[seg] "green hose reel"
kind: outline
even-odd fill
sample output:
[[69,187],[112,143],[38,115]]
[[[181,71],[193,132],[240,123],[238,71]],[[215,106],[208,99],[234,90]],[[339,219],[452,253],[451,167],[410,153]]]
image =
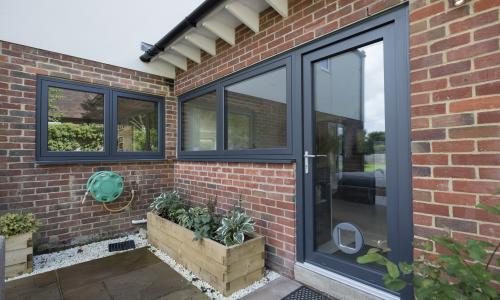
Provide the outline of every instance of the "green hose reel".
[[109,171],[100,171],[95,173],[88,179],[86,187],[87,187],[87,192],[91,194],[96,201],[104,203],[108,203],[112,202],[118,198],[123,192],[124,186],[123,178],[116,173]]

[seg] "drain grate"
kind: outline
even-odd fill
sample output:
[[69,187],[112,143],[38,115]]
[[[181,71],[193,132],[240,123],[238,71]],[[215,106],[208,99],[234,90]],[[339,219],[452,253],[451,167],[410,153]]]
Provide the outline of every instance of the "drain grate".
[[135,249],[135,244],[134,240],[129,240],[127,241],[109,244],[108,245],[109,252],[122,251],[131,249]]
[[302,286],[297,289],[283,298],[281,299],[284,300],[329,300],[331,299],[327,297],[305,286]]

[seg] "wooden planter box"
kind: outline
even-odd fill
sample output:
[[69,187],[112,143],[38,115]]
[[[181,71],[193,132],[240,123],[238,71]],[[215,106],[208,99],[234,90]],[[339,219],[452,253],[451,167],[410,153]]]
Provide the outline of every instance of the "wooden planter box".
[[5,248],[5,277],[14,277],[24,273],[32,271],[32,255],[33,251],[32,242],[32,233],[26,233],[9,237],[6,239]]
[[209,283],[226,297],[238,290],[245,287],[262,278],[264,274],[265,255],[264,250],[265,241],[263,236],[256,236],[240,245],[228,247],[207,238],[200,241],[193,240],[194,232],[152,213],[147,214],[148,240],[151,245],[165,252],[177,262],[195,274],[201,279]]

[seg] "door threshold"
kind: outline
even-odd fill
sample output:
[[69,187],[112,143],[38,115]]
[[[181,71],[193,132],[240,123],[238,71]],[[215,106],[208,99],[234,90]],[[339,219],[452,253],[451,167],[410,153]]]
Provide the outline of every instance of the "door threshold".
[[365,284],[352,279],[334,272],[329,271],[315,265],[306,262],[302,263],[296,262],[294,267],[295,279],[320,291],[339,299],[360,300],[400,300],[398,296]]

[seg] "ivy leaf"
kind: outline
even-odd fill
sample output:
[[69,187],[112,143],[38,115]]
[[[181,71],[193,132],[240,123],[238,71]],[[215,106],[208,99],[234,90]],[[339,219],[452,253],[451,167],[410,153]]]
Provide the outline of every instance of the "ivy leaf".
[[377,262],[381,260],[383,260],[383,256],[378,253],[369,253],[362,256],[360,256],[357,258],[357,262],[360,264],[365,264]]
[[491,214],[496,215],[500,215],[500,205],[495,206],[491,206],[481,203],[479,204],[477,204],[476,207],[480,208],[490,213]]
[[384,276],[384,286],[393,291],[399,291],[405,288],[407,284],[406,282],[400,279],[396,279],[392,278],[389,276]]
[[412,273],[413,271],[413,267],[412,265],[405,262],[399,262],[399,268],[404,275],[408,275]]
[[397,265],[392,262],[388,260],[387,259],[386,266],[387,270],[389,275],[394,279],[399,278],[400,274],[399,270]]

